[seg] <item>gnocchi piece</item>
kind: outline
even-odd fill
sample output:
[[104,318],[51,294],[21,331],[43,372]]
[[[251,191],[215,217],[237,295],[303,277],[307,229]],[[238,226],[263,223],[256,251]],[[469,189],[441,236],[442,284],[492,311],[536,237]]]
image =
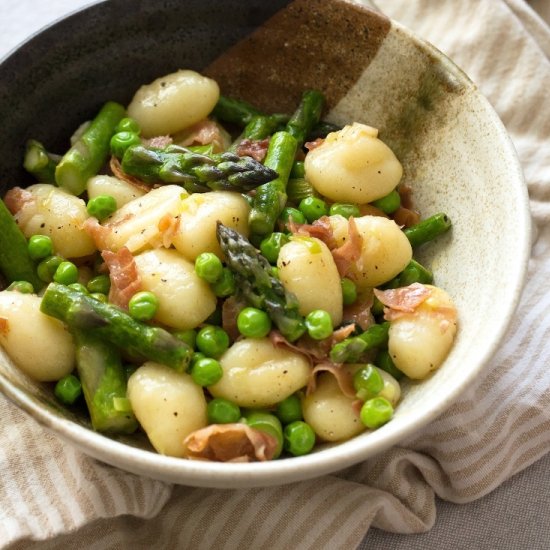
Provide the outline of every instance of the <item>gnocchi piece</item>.
[[41,299],[35,295],[6,290],[0,293],[0,343],[15,364],[30,377],[40,382],[55,381],[71,373],[75,365],[75,346],[71,335],[61,322],[44,314],[40,310]]
[[111,215],[97,233],[96,241],[100,249],[108,249],[116,252],[125,246],[133,253],[162,243],[162,234],[163,230],[161,220],[178,216],[181,210],[182,199],[188,195],[179,185],[167,185],[152,190],[142,197],[134,199],[126,204]]
[[136,120],[140,124],[143,137],[151,137],[176,133],[207,117],[213,109],[219,98],[219,87],[215,81],[192,70],[180,70],[155,80],[151,83],[140,87],[127,107],[128,115]]
[[337,326],[342,322],[343,304],[341,282],[339,274],[331,253],[327,245],[317,238],[305,237],[294,237],[281,248],[277,261],[278,275],[285,288],[296,295],[299,303],[299,311],[304,316],[316,309],[322,309],[328,312],[331,316],[333,327]]
[[397,368],[406,374],[410,379],[422,379],[440,367],[452,346],[457,329],[457,316],[456,309],[449,295],[440,288],[430,285],[425,285],[431,292],[428,298],[418,305],[412,313],[401,312],[390,322],[388,350]]
[[212,252],[222,259],[222,252],[216,237],[216,225],[218,221],[248,237],[248,216],[250,208],[245,198],[239,193],[224,191],[214,191],[216,192],[198,193],[192,194],[182,202],[177,231],[172,239],[172,243],[178,251],[190,260],[194,261],[199,254],[205,252]]
[[102,195],[110,195],[116,200],[117,210],[129,202],[146,194],[145,190],[141,189],[136,186],[112,176],[102,175],[98,175],[89,179],[87,183],[87,192],[89,199]]
[[41,234],[51,237],[55,253],[66,258],[75,258],[90,255],[96,251],[96,247],[92,239],[82,227],[85,220],[89,217],[85,202],[81,199],[62,190],[50,184],[35,184],[25,189],[25,193],[30,193],[30,197],[22,202],[21,207],[15,215],[16,220],[26,237],[28,238],[35,234]]
[[161,323],[177,329],[189,329],[194,328],[207,319],[216,309],[216,297],[209,285],[196,274],[194,264],[185,259],[177,251],[160,248],[143,252],[135,257],[135,260],[143,289],[154,293],[159,301],[159,307],[154,319]]
[[346,440],[357,435],[366,429],[352,406],[354,399],[346,396],[342,393],[334,375],[327,372],[318,374],[316,389],[302,399],[302,408],[304,419],[313,429],[319,438],[325,441],[334,442]]
[[334,201],[362,204],[371,202],[386,195],[396,187],[402,176],[402,166],[390,148],[378,138],[378,129],[359,123],[353,123],[336,132],[330,133],[322,144],[308,153],[305,159],[305,170],[306,178],[319,193]]
[[[396,223],[392,220],[377,216],[363,216],[354,219],[357,230],[362,239],[360,258],[351,267],[350,276],[356,284],[359,290],[363,290],[381,285],[394,277],[404,269],[412,258],[412,248],[407,238]],[[330,222],[336,242],[340,246],[349,240],[349,221],[340,215],[330,216]]]
[[194,383],[190,375],[183,373],[179,373],[166,366],[152,362],[146,362],[131,375],[128,381],[128,397],[135,415],[154,448],[161,454],[177,457],[184,457],[186,453],[183,441],[190,433],[207,426],[206,401],[203,390]]
[[308,361],[304,356],[287,349],[276,347],[268,338],[254,339],[250,338],[237,341],[223,354],[219,360],[223,370],[223,375],[220,381],[208,388],[213,397],[222,397],[232,401],[243,407],[268,407],[276,404],[307,384],[311,369]]

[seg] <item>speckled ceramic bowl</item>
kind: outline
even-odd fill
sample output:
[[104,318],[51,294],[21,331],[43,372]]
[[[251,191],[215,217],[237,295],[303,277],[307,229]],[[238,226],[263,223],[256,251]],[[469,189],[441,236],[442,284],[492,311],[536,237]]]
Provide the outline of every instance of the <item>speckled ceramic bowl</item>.
[[402,27],[361,6],[341,0],[250,1],[112,0],[99,3],[45,29],[0,64],[0,180],[4,193],[8,187],[28,181],[20,166],[24,143],[30,136],[40,140],[53,150],[65,150],[67,136],[109,98],[126,103],[140,84],[180,68],[200,70],[217,79],[224,93],[240,97],[270,111],[289,111],[296,105],[303,89],[314,87],[324,91],[328,99],[328,119],[339,124],[356,120],[379,128],[381,137],[393,148],[405,167],[405,180],[413,186],[415,203],[425,217],[439,210],[448,213],[454,222],[453,230],[427,249],[421,260],[433,267],[437,283],[451,294],[459,309],[459,330],[456,344],[442,368],[428,380],[407,387],[394,419],[379,430],[304,457],[244,465],[188,461],[156,455],[143,440],[105,437],[92,431],[86,419],[57,405],[49,390],[25,378],[3,354],[0,363],[0,389],[47,428],[86,453],[120,468],[171,482],[209,487],[244,487],[279,484],[317,476],[349,466],[402,441],[436,417],[471,383],[498,346],[519,299],[530,246],[527,195],[518,161],[507,134],[491,106],[462,71],[435,49]]

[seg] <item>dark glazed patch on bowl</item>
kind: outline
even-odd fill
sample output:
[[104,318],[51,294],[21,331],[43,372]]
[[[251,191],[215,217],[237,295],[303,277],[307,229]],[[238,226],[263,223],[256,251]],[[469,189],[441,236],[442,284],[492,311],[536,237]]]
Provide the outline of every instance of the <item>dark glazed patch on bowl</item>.
[[381,15],[360,6],[340,0],[330,2],[323,0],[296,0],[269,20],[255,32],[230,49],[206,69],[205,73],[217,80],[225,95],[232,95],[251,102],[262,110],[292,112],[304,90],[310,88],[321,89],[326,95],[329,109],[333,107],[357,80],[374,57],[391,26],[390,21]]

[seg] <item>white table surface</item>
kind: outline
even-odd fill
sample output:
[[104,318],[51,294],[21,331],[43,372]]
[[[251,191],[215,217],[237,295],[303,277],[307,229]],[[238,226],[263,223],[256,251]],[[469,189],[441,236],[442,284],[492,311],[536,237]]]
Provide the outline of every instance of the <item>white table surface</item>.
[[[527,469],[518,474],[487,496],[468,505],[458,505],[438,500],[436,525],[427,533],[416,535],[398,535],[371,529],[360,546],[361,550],[371,549],[416,550],[446,549],[459,550],[495,549],[504,550],[550,550],[550,454]],[[44,26],[68,13],[95,2],[88,0],[0,0],[0,58]],[[530,3],[545,17],[550,17],[550,0],[534,0]]]

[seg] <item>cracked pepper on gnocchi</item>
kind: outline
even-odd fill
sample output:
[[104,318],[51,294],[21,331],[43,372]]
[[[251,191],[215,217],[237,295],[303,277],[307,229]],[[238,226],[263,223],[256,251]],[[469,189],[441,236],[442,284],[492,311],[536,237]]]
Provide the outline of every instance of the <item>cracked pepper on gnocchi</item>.
[[415,250],[448,230],[452,224],[444,212],[422,219],[413,208],[401,164],[375,128],[355,122],[341,128],[323,119],[324,97],[318,90],[305,90],[293,114],[264,113],[242,100],[223,96],[214,80],[189,70],[180,70],[141,87],[126,108],[111,100],[76,131],[64,155],[53,154],[40,142],[28,140],[23,165],[37,183],[10,189],[0,203],[1,270],[5,284],[0,294],[0,343],[16,365],[32,379],[50,384],[59,402],[70,407],[85,404],[93,430],[113,434],[143,430],[158,453],[198,460],[247,462],[308,454],[322,443],[343,441],[388,423],[400,401],[402,380],[421,381],[441,366],[452,346],[457,328],[457,312],[450,295],[433,284],[432,272],[413,258]]

